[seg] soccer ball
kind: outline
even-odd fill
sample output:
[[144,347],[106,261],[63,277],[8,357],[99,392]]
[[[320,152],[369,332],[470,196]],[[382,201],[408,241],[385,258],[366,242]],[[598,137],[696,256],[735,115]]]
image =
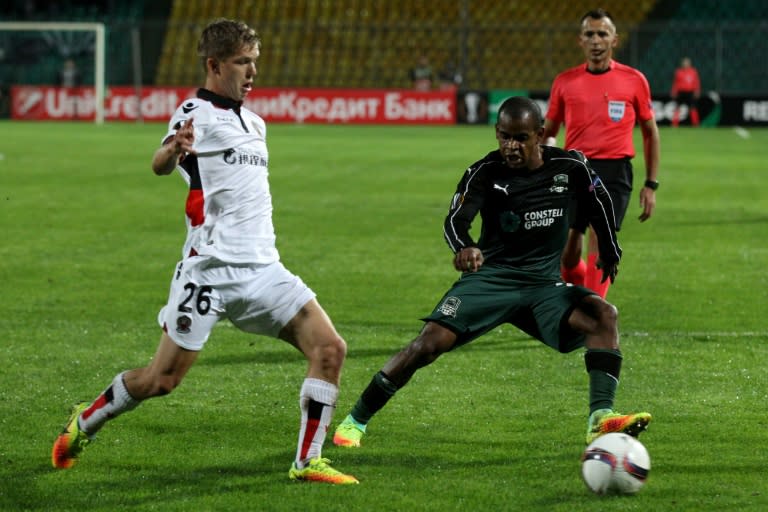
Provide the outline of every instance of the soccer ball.
[[597,494],[633,494],[637,492],[643,487],[651,467],[650,457],[645,447],[635,438],[623,433],[610,433],[601,436],[594,440],[585,450],[581,459],[582,476],[588,488]]

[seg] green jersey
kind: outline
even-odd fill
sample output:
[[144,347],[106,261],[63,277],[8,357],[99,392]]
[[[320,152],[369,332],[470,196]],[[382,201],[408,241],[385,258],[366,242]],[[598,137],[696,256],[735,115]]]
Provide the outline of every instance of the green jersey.
[[[616,237],[614,213],[608,192],[582,153],[574,150],[568,151],[548,146],[541,146],[544,164],[536,169],[515,169],[507,166],[498,150],[492,152],[468,168],[459,183],[444,224],[444,235],[449,246],[455,253],[466,247],[476,246],[482,251],[485,265],[504,267],[529,281],[551,281],[560,279],[560,256],[567,239],[569,224],[569,209],[576,201],[586,213],[597,235],[601,261],[608,263],[619,262],[621,250]],[[478,240],[474,240],[470,234],[471,226],[479,212],[482,223]]]

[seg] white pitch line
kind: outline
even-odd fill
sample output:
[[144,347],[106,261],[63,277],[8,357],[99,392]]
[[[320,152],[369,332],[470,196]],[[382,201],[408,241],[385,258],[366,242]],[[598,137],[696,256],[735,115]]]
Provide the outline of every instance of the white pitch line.
[[702,337],[725,338],[758,338],[763,337],[768,339],[768,332],[756,332],[752,331],[742,332],[684,332],[680,331],[656,333],[643,332],[639,332],[625,332],[620,334],[625,336],[648,337],[653,336],[676,337]]
[[747,139],[751,137],[751,135],[749,131],[744,128],[739,126],[735,126],[733,129],[736,134],[740,137],[744,139]]

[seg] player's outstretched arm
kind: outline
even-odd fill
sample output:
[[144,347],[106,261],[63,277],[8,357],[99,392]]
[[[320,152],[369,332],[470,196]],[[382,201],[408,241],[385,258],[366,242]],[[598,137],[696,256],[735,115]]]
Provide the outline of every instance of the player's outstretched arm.
[[194,142],[194,134],[193,119],[189,118],[176,132],[173,137],[168,140],[155,152],[152,162],[152,169],[155,174],[160,175],[166,175],[171,173],[176,167],[186,153],[196,154],[192,147]]

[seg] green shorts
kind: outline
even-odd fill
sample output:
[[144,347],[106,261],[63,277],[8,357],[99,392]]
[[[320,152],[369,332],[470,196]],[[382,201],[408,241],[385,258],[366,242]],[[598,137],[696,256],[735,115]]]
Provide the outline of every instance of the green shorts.
[[492,266],[484,266],[477,272],[464,274],[443,297],[430,315],[421,320],[435,322],[455,332],[458,337],[456,347],[466,344],[502,324],[507,323],[511,324],[538,340],[563,353],[570,352],[584,345],[584,335],[573,330],[567,323],[569,316],[584,297],[595,294],[590,289],[557,281],[535,282],[524,272]]

